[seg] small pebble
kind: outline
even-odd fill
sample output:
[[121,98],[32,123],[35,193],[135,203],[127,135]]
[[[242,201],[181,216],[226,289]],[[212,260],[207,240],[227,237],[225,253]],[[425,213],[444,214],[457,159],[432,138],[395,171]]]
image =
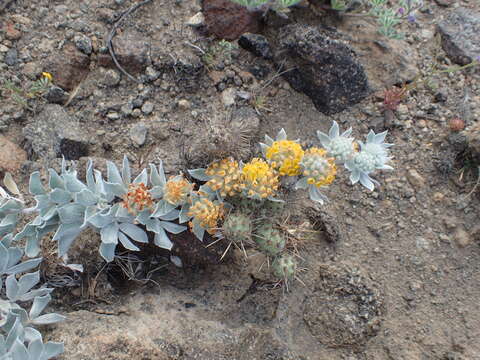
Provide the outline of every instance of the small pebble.
[[142,108],[141,109],[144,114],[147,115],[151,114],[153,112],[154,106],[152,102],[145,102],[142,106]]

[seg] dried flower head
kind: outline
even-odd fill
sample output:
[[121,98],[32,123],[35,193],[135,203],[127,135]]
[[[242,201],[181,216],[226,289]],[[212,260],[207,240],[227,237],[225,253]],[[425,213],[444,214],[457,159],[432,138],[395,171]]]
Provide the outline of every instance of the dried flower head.
[[224,217],[224,208],[223,204],[216,201],[212,201],[205,197],[200,197],[190,208],[188,214],[192,219],[189,224],[191,229],[192,229],[195,223],[200,225],[203,228],[209,233],[212,234],[216,233],[217,229],[218,222]]
[[314,185],[319,188],[330,184],[334,181],[336,174],[336,170],[335,159],[331,157],[327,157],[327,150],[313,147],[306,151],[301,163],[302,169],[302,175],[306,177],[307,184]]
[[294,141],[290,140],[280,140],[278,141],[274,141],[272,145],[266,148],[265,156],[269,161],[271,166],[278,171],[281,176],[295,176],[300,174],[301,170],[299,165],[304,153],[301,145]]
[[205,172],[207,176],[211,177],[211,179],[207,181],[206,185],[214,191],[218,191],[222,197],[233,196],[239,192],[240,192],[240,171],[238,162],[231,158],[221,160],[211,163],[208,167]]
[[193,190],[193,184],[189,183],[182,175],[178,175],[170,178],[165,184],[164,189],[164,194],[163,199],[172,205],[179,206],[185,204],[191,191]]
[[241,183],[240,187],[247,198],[261,199],[265,199],[271,196],[273,196],[278,189],[279,185],[279,180],[278,175],[268,163],[259,158],[253,158],[250,162],[246,163],[243,167],[241,175]]
[[135,214],[149,208],[153,208],[153,200],[151,195],[144,183],[131,183],[128,187],[128,191],[123,197],[122,206],[127,209],[130,214]]

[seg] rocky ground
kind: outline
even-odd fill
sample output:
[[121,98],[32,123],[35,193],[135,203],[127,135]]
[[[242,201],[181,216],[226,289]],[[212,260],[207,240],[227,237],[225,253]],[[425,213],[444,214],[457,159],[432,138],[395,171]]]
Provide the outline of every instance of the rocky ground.
[[[269,282],[262,255],[253,252],[247,262],[238,253],[219,265],[198,265],[180,269],[153,255],[145,266],[160,268],[147,284],[129,283],[115,266],[105,267],[96,250],[100,239],[89,233],[78,239],[73,259],[85,265],[86,274],[59,283],[54,256],[46,240],[44,280],[57,285],[54,310],[66,314],[69,320],[49,330],[47,339],[66,342],[63,359],[222,359],[463,360],[480,359],[480,315],[477,310],[480,293],[480,210],[477,167],[480,163],[480,75],[479,68],[439,75],[407,96],[392,114],[382,109],[383,90],[427,74],[434,62],[441,68],[470,62],[479,55],[480,7],[477,0],[464,1],[444,0],[428,1],[415,23],[402,25],[406,40],[390,40],[377,35],[375,25],[363,17],[340,17],[322,10],[318,0],[291,10],[288,21],[271,13],[263,21],[221,0],[199,2],[192,0],[150,1],[125,18],[112,40],[118,61],[138,83],[116,69],[106,47],[111,30],[126,9],[138,2],[126,0],[71,1],[67,0],[7,1],[0,4],[0,78],[2,85],[0,103],[0,171],[11,171],[19,184],[26,184],[31,171],[58,166],[60,153],[81,169],[91,157],[102,170],[106,159],[120,160],[125,153],[137,169],[162,159],[169,173],[207,163],[209,156],[232,152],[230,133],[244,135],[235,148],[237,156],[246,158],[259,151],[255,144],[265,134],[274,135],[283,126],[291,138],[301,138],[304,145],[317,144],[315,130],[327,131],[334,119],[344,128],[352,126],[357,139],[372,128],[376,131],[390,130],[387,141],[393,144],[393,171],[375,175],[382,185],[373,192],[349,184],[345,171],[327,191],[330,202],[321,208],[303,197],[289,196],[288,215],[283,224],[292,235],[302,239],[300,249],[304,270],[288,291]],[[35,97],[31,85],[44,72],[52,73],[54,86]],[[25,90],[16,95],[5,81]],[[462,120],[452,131],[450,124],[455,117]],[[245,35],[236,40],[244,31],[264,36]]]

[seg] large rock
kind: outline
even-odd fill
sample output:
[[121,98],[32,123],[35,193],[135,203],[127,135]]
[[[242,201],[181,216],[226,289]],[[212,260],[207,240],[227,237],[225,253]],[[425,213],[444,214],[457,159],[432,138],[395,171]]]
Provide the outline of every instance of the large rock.
[[257,32],[259,25],[259,18],[258,14],[250,11],[245,7],[237,4],[229,0],[203,0],[203,11],[208,31],[212,34],[221,39],[231,40],[235,40],[244,33],[248,32],[253,33]]
[[443,21],[438,24],[437,28],[442,37],[442,47],[450,58],[455,62],[462,65],[468,64],[480,55],[480,13],[472,10],[460,7],[450,13]]
[[74,44],[67,44],[60,53],[54,55],[48,60],[44,68],[49,70],[49,71],[53,76],[53,80],[54,84],[68,91],[72,90],[81,82],[85,79],[89,72],[90,58],[76,48]]
[[0,172],[16,172],[21,166],[23,162],[27,160],[26,152],[22,149],[4,137],[0,135]]
[[[147,37],[145,35],[138,32],[129,30],[121,34],[116,35],[112,41],[114,52],[117,59],[121,66],[127,71],[132,74],[139,74],[143,72],[149,63],[149,58],[150,44]],[[116,67],[109,53],[104,54],[99,54],[98,61],[101,66],[110,67]]]
[[466,138],[466,142],[471,153],[476,163],[476,164],[480,166],[480,122],[478,122],[473,125],[467,128],[463,133],[464,134]]
[[54,158],[63,156],[68,160],[75,160],[88,155],[88,138],[78,121],[74,120],[60,105],[50,104],[45,106],[42,112],[35,117],[32,122],[25,127],[23,131],[28,146],[38,157],[45,158]]
[[368,95],[369,89],[366,75],[361,64],[357,60],[354,52],[349,46],[342,42],[331,38],[314,27],[296,24],[283,27],[279,35],[280,43],[275,55],[275,62],[284,69],[293,69],[282,74],[294,89],[304,93],[311,98],[317,109],[326,114],[332,114],[337,113],[360,101]]

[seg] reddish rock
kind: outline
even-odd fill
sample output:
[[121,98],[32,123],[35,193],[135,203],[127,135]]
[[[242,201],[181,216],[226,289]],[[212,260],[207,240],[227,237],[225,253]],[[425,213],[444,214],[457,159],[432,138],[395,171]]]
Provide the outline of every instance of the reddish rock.
[[6,24],[5,33],[5,37],[9,40],[15,41],[20,39],[22,35],[21,31],[17,30],[14,25],[13,23],[8,23]]
[[[130,31],[126,33],[116,35],[112,41],[113,48],[117,59],[121,66],[127,71],[132,74],[138,74],[143,72],[148,64],[150,47],[148,42],[148,38],[138,32]],[[106,67],[115,67],[112,59],[109,53],[104,54],[99,54],[98,61],[99,65]]]
[[258,31],[259,27],[259,14],[254,12],[249,11],[246,7],[239,5],[228,0],[203,0],[203,12],[205,16],[205,22],[210,33],[221,39],[232,40],[239,38],[242,34],[247,32],[254,33]]
[[8,140],[3,136],[0,135],[0,172],[15,172],[19,169],[23,162],[27,160],[26,152],[15,144]]
[[53,76],[53,80],[54,84],[68,91],[72,90],[86,77],[89,72],[90,57],[77,50],[73,44],[67,44],[61,53],[53,56],[52,58],[44,68],[48,70]]

